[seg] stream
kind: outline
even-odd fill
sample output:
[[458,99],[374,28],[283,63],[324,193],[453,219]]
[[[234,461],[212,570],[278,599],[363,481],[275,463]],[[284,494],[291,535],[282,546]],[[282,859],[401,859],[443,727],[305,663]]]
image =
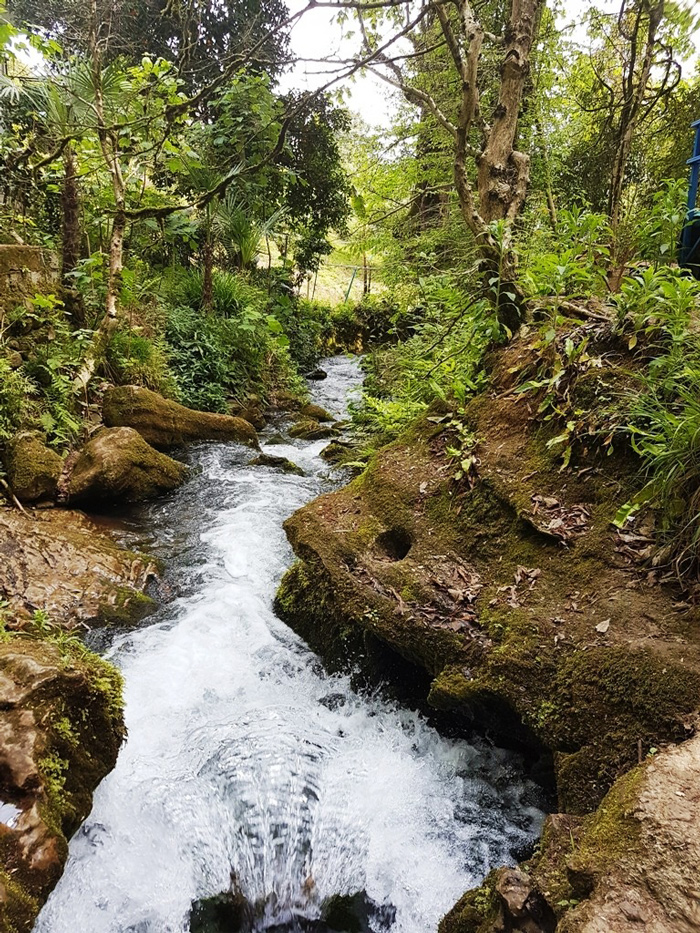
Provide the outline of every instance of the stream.
[[[230,890],[233,878],[248,901],[260,905],[253,930],[301,930],[306,918],[319,918],[325,898],[362,891],[378,908],[368,924],[379,933],[429,933],[467,888],[479,883],[492,866],[514,862],[513,852],[533,842],[541,827],[540,797],[515,754],[439,734],[418,712],[402,708],[379,692],[362,696],[352,690],[348,676],[329,675],[301,639],[273,615],[272,603],[278,582],[293,558],[281,524],[294,510],[343,479],[318,456],[327,442],[290,441],[279,424],[269,426],[260,437],[265,452],[290,458],[307,472],[303,477],[248,464],[254,455],[237,444],[198,445],[186,454],[201,469],[180,491],[127,517],[129,533],[141,547],[165,560],[172,597],[137,629],[113,634],[101,650],[124,672],[128,737],[114,770],[96,790],[92,813],[72,840],[66,871],[35,924],[35,933],[189,933],[192,901]],[[340,356],[321,363],[329,378],[311,385],[312,399],[341,418],[361,379],[358,361]]]

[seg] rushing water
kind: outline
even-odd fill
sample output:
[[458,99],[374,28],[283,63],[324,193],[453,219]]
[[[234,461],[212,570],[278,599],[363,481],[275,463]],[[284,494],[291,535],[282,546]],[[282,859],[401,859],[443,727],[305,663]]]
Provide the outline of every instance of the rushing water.
[[[141,522],[150,534],[149,547],[167,558],[176,596],[141,628],[115,638],[106,654],[124,671],[128,738],[114,770],[97,789],[92,813],[71,843],[67,870],[35,925],[35,933],[186,933],[192,901],[229,889],[233,876],[248,899],[268,904],[258,929],[299,916],[317,917],[324,897],[364,890],[375,903],[396,909],[391,933],[428,933],[457,898],[496,864],[512,861],[512,850],[532,840],[542,822],[534,787],[521,777],[513,755],[441,736],[419,715],[378,696],[357,696],[346,677],[326,675],[314,653],[272,613],[276,585],[293,558],[281,527],[285,516],[333,484],[319,453],[326,442],[287,441],[270,428],[265,451],[291,458],[308,473],[304,478],[248,465],[252,452],[232,444],[202,445],[189,453],[202,470],[177,494],[148,508]],[[348,392],[359,383],[358,365],[350,359],[327,360],[328,379],[311,387],[316,401],[343,416]]]

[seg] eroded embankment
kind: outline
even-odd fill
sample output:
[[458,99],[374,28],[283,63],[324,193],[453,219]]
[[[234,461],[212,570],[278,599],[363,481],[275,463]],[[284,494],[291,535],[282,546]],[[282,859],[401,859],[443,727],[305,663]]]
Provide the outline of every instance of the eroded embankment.
[[124,733],[121,697],[121,678],[115,668],[87,650],[70,629],[98,623],[138,621],[154,604],[143,592],[156,567],[148,558],[122,549],[81,513],[60,510],[27,512],[0,510],[0,581],[2,633],[0,643],[0,932],[13,933],[30,930],[39,910],[60,877],[68,854],[68,840],[89,813],[94,789],[115,764]]
[[[553,817],[546,835],[545,855],[531,866],[538,894],[526,886],[510,907],[492,877],[483,891],[444,921],[444,931],[549,930],[617,930],[610,918],[606,927],[584,926],[585,907],[576,905],[599,889],[590,871],[584,884],[570,861],[582,832],[590,863],[621,867],[622,853],[608,845],[636,805],[649,770],[614,784],[643,758],[693,735],[700,696],[700,640],[692,616],[678,605],[678,595],[642,570],[634,558],[638,544],[610,524],[626,493],[628,468],[619,459],[561,472],[527,401],[512,393],[513,369],[522,364],[523,345],[516,342],[496,359],[490,392],[470,402],[465,415],[477,438],[477,469],[470,482],[454,483],[455,469],[445,451],[450,435],[434,416],[418,424],[403,439],[379,452],[365,473],[345,489],[320,498],[297,512],[285,525],[299,561],[285,578],[276,601],[280,615],[334,665],[351,658],[382,659],[388,648],[430,675],[429,703],[456,712],[505,741],[547,749],[552,753],[560,809],[572,819],[563,845]],[[683,930],[665,907],[659,907],[658,930]],[[622,797],[628,802],[615,810],[614,830],[599,831],[612,802]],[[677,904],[695,896],[680,885],[668,900]],[[624,849],[635,853],[638,865],[645,864],[644,843]],[[687,832],[699,829],[694,809],[687,820]],[[555,885],[542,880],[553,871],[561,881]],[[601,807],[594,818],[580,819]]]

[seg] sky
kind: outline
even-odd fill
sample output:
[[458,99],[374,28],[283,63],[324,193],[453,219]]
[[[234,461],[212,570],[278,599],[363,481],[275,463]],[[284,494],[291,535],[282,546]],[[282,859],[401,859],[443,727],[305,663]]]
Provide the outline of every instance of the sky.
[[[292,53],[302,59],[311,59],[339,53],[345,57],[355,54],[359,44],[357,40],[341,40],[342,27],[333,21],[333,11],[326,8],[318,7],[304,15],[293,28],[291,40]],[[342,83],[343,92],[347,95],[346,104],[370,126],[388,127],[397,105],[395,101],[399,92],[370,73]],[[326,82],[329,76],[315,73],[330,66],[301,61],[281,81],[283,89],[296,88],[315,89]],[[559,17],[562,27],[570,28],[572,37],[583,44],[586,39],[585,29],[580,25],[585,13],[592,6],[592,0],[564,0],[560,5],[563,11]],[[290,11],[294,13],[304,8],[308,0],[287,0]],[[619,0],[595,0],[598,7],[617,8]],[[697,44],[700,49],[700,30]]]

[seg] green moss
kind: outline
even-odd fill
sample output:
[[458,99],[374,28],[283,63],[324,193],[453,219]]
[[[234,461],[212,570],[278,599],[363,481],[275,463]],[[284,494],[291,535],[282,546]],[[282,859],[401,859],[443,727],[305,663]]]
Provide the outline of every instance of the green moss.
[[24,889],[21,884],[6,871],[0,868],[0,933],[27,933],[31,928],[34,920],[40,909],[39,901]]
[[65,791],[66,783],[66,777],[69,767],[69,761],[60,757],[56,751],[49,751],[39,760],[38,764],[45,796],[45,803],[41,806],[42,818],[51,831],[58,837],[63,837],[63,825],[66,818],[72,819],[74,815],[74,809]]
[[499,912],[498,896],[495,888],[496,872],[492,871],[481,886],[466,893],[440,922],[437,933],[493,933]]
[[144,593],[128,586],[120,585],[114,587],[112,591],[114,601],[109,603],[103,603],[100,607],[98,620],[100,624],[117,625],[135,625],[156,610],[157,604],[156,600]]

